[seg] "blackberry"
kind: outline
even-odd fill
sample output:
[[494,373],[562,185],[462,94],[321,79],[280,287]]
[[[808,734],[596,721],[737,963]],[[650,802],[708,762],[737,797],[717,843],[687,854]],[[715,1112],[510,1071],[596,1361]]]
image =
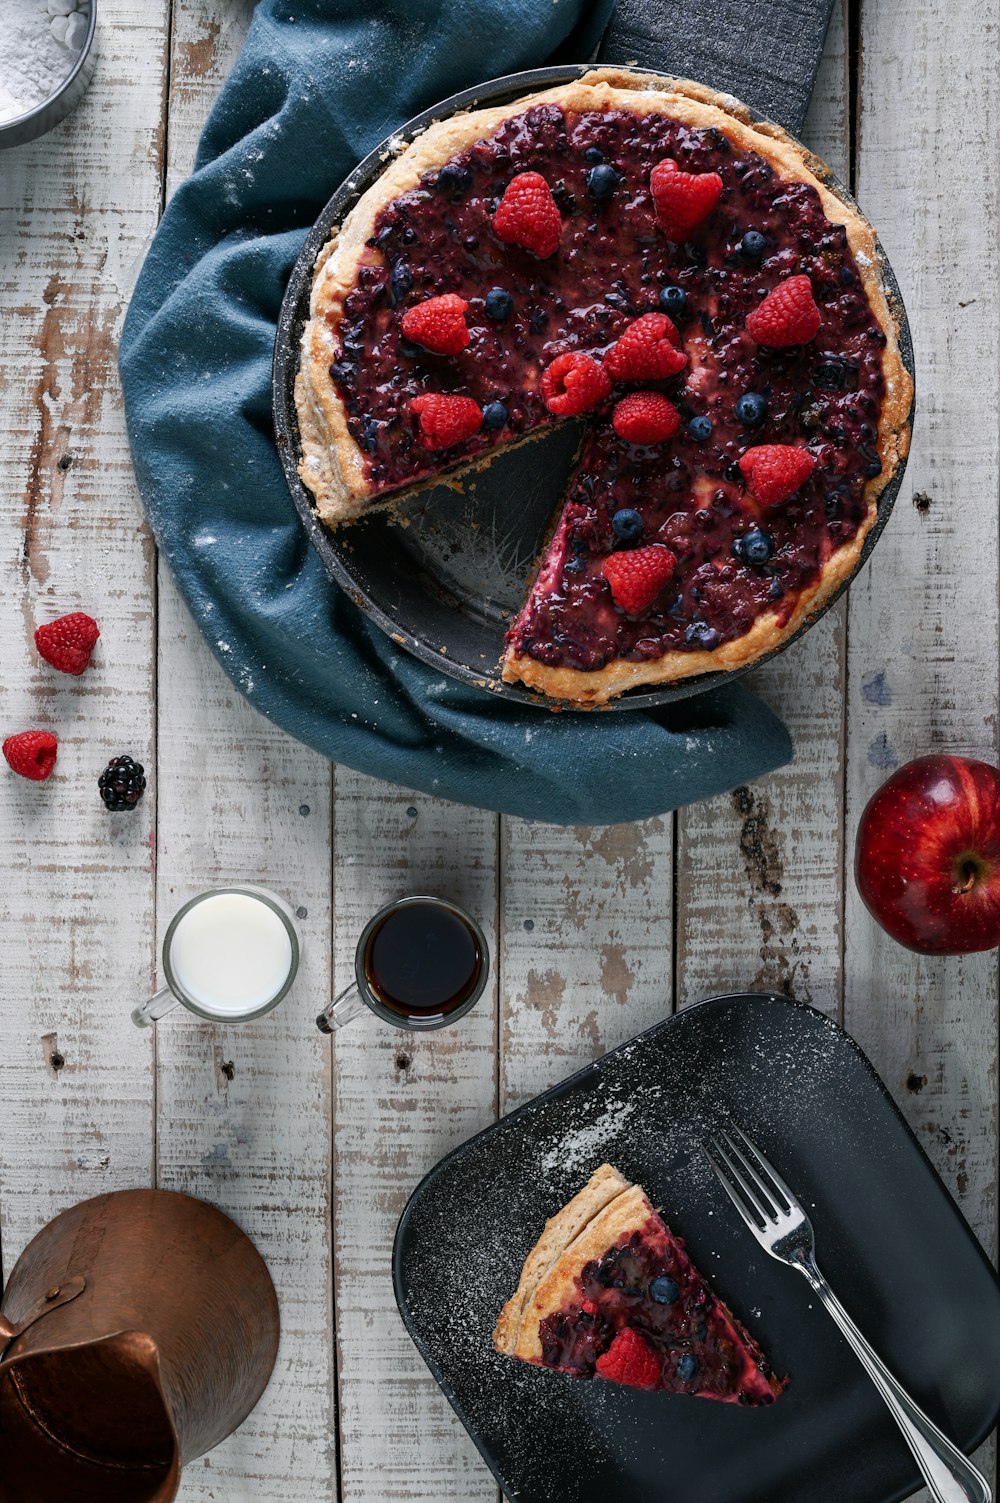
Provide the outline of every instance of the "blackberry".
[[143,766],[128,756],[113,757],[97,781],[101,796],[108,810],[115,812],[133,810],[143,796],[146,786]]

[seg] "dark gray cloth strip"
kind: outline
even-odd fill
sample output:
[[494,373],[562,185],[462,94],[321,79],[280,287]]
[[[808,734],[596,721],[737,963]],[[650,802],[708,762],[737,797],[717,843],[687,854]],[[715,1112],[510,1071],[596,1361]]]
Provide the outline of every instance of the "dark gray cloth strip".
[[833,7],[833,0],[670,0],[620,0],[599,51],[599,61],[614,63],[632,62],[696,80],[733,95],[798,136],[804,122]]

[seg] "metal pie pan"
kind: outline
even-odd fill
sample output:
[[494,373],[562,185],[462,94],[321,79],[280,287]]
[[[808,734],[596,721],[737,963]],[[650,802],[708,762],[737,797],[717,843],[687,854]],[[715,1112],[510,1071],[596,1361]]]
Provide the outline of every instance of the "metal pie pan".
[[[505,627],[522,603],[533,565],[562,498],[580,434],[574,423],[547,430],[530,442],[502,452],[458,482],[426,489],[396,512],[380,512],[331,532],[317,519],[311,495],[298,476],[300,444],[294,401],[294,386],[316,258],[336,228],[384,169],[387,159],[432,123],[464,111],[497,105],[584,76],[593,64],[538,69],[496,79],[455,95],[411,120],[364,158],[332,196],[307,238],[291,274],[279,315],[273,360],[273,404],[276,441],[291,497],[331,579],[393,640],[436,670],[515,702],[551,708],[553,702],[538,692],[499,679]],[[627,691],[604,708],[623,711],[661,707],[732,680],[794,643],[830,608],[868,558],[889,518],[905,472],[904,458],[879,497],[876,520],[865,541],[856,568],[836,592],[788,641],[743,667],[704,674],[675,683]],[[898,323],[901,360],[914,377],[912,342],[902,296],[888,261],[879,245],[884,283]],[[854,198],[831,173],[829,185],[851,205]],[[657,79],[669,77],[652,69],[633,69]]]

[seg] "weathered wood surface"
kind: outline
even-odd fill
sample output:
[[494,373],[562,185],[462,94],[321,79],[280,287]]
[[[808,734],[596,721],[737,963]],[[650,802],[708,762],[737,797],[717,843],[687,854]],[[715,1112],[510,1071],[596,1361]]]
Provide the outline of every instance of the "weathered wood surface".
[[[850,845],[863,802],[895,760],[938,745],[995,756],[997,659],[997,332],[995,35],[981,6],[867,0],[851,11],[863,46],[855,161],[851,163],[847,1],[836,12],[805,135],[855,187],[880,229],[906,294],[919,355],[922,410],[910,473],[893,523],[846,605],[755,680],[791,723],[799,754],[790,769],[678,816],[615,829],[560,830],[457,808],[326,765],[259,718],[225,681],[155,560],[135,502],[114,372],[114,343],[130,287],[162,201],[189,170],[199,129],[249,24],[252,0],[102,0],[103,57],[85,112],[45,141],[0,158],[0,526],[0,703],[3,731],[37,722],[62,731],[59,772],[43,789],[0,777],[0,895],[5,929],[0,1021],[5,1090],[0,1116],[0,1247],[8,1268],[28,1238],[62,1206],[111,1186],[157,1182],[216,1200],[257,1238],[278,1283],[285,1326],[275,1379],[257,1412],[233,1439],[186,1473],[181,1499],[257,1503],[341,1497],[349,1503],[487,1503],[497,1490],[408,1340],[395,1308],[388,1271],[394,1223],[412,1187],[443,1153],[480,1127],[672,1009],[714,991],[775,986],[844,1019],[874,1059],[989,1250],[996,1250],[996,957],[927,966],[889,944],[864,915],[850,880]],[[154,982],[157,938],[176,905],[202,885],[241,877],[272,885],[302,911],[306,966],[292,999],[275,1015],[239,1032],[170,1019],[152,1040],[127,1025],[128,1006]],[[362,921],[383,899],[421,888],[458,898],[485,922],[495,962],[490,992],[455,1030],[414,1040],[362,1019],[331,1044],[312,1034],[308,1018],[348,978]],[[29,649],[35,622],[80,605],[101,618],[100,667],[81,682],[58,679]],[[140,754],[154,769],[149,797],[129,826],[109,824],[89,779],[116,750]],[[961,114],[941,79],[962,79]]]
[[[849,599],[846,826],[851,839],[864,804],[891,768],[922,752],[945,749],[997,759],[998,375],[996,360],[982,357],[997,346],[999,256],[997,230],[1000,112],[996,87],[997,30],[988,7],[880,0],[863,8],[858,194],[874,217],[905,292],[917,357],[918,419],[908,473],[891,526]],[[872,923],[850,883],[846,884],[845,1023],[872,1056],[925,1148],[988,1250],[997,1255],[997,953],[927,962],[897,947]],[[952,104],[955,79],[961,79],[962,108]]]
[[[77,117],[40,142],[0,155],[0,481],[0,720],[4,734],[36,725],[56,729],[61,740],[56,772],[43,787],[6,775],[0,779],[0,899],[3,921],[0,1143],[0,1233],[7,1272],[24,1244],[61,1208],[106,1190],[150,1182],[154,1164],[153,1075],[149,1046],[127,1020],[134,998],[147,992],[151,977],[153,910],[151,839],[156,810],[156,788],[129,822],[109,820],[97,796],[96,778],[110,755],[126,751],[152,766],[154,751],[154,553],[136,499],[121,413],[115,364],[116,336],[126,306],[129,272],[155,228],[161,197],[160,136],[169,0],[107,0],[102,9],[104,43],[94,84]],[[103,631],[92,669],[83,681],[62,676],[37,659],[31,637],[36,624],[80,607],[99,617]]]
[[[752,686],[784,716],[797,750],[793,764],[756,783],[681,812],[678,817],[678,1005],[716,993],[745,989],[776,990],[838,1016],[841,996],[841,909],[844,869],[843,826],[844,606],[841,602],[797,645],[752,675]],[[849,85],[845,28],[846,4],[836,9],[803,138],[849,183]]]

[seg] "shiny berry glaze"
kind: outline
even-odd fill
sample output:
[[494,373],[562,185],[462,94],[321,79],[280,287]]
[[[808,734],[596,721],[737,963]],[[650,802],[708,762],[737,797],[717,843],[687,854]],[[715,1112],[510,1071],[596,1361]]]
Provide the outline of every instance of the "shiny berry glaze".
[[[662,1363],[657,1389],[752,1405],[772,1403],[778,1385],[772,1386],[761,1351],[749,1335],[738,1328],[691,1263],[683,1247],[654,1212],[645,1226],[622,1240],[600,1258],[586,1265],[578,1281],[579,1299],[569,1307],[545,1319],[540,1326],[543,1364],[577,1377],[593,1378],[597,1359],[608,1349],[618,1330],[628,1326],[638,1331]],[[649,1292],[652,1282],[665,1274],[674,1281],[679,1294],[672,1304],[657,1302]],[[694,1359],[698,1368],[687,1381],[679,1373],[684,1358]]]
[[[757,154],[738,152],[720,131],[694,129],[666,117],[619,111],[573,115],[546,104],[514,118],[383,209],[338,330],[340,348],[331,367],[376,492],[392,491],[554,421],[537,393],[540,370],[561,352],[604,350],[638,314],[660,309],[660,290],[674,285],[686,292],[686,309],[676,319],[690,363],[678,377],[657,384],[678,406],[685,423],[670,442],[644,449],[615,436],[609,416],[621,386],[595,415],[567,509],[532,599],[510,633],[516,650],[551,665],[596,670],[617,656],[639,660],[739,637],[768,609],[785,620],[832,551],[853,537],[865,515],[864,485],[880,471],[876,433],[884,391],[881,360],[885,338],[870,308],[842,226],[829,223],[813,187],[780,179]],[[618,545],[609,518],[621,506],[638,509],[644,521],[643,543],[665,542],[680,560],[673,584],[640,622],[616,610],[600,571],[601,558]],[[530,168],[546,175],[564,219],[560,248],[544,261],[496,239],[489,218],[513,173]],[[671,244],[656,224],[648,184],[651,167],[666,156],[688,171],[718,171],[725,186],[720,204],[682,247]],[[745,317],[777,282],[797,272],[809,275],[824,323],[810,345],[782,350],[763,350],[744,331]],[[508,421],[441,455],[422,448],[408,403],[424,390],[457,392],[507,407]],[[815,473],[792,502],[764,513],[748,496],[736,462],[747,447],[762,443],[805,443],[817,461]],[[432,356],[401,338],[399,313],[426,296],[456,291],[469,302],[470,345],[457,357]],[[598,200],[588,190],[585,151],[597,148],[621,176],[615,192]],[[770,533],[775,549],[767,564],[749,566],[739,556],[739,538],[756,524]],[[767,418],[752,429],[737,419],[734,404],[748,391],[767,399]],[[503,320],[490,319],[483,302],[493,287],[510,292],[514,310]],[[765,236],[763,254],[748,256],[740,247],[748,230]],[[710,417],[712,434],[700,442],[688,430],[691,417]]]

